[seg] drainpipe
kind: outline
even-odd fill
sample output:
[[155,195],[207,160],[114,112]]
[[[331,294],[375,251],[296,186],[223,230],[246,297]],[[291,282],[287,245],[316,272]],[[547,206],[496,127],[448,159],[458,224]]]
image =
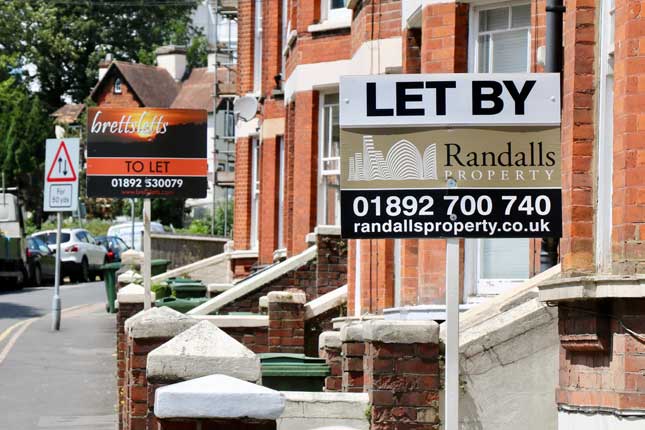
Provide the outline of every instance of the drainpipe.
[[[565,11],[563,0],[547,0],[546,5],[546,47],[545,72],[562,74],[563,66],[563,15]],[[541,243],[540,268],[541,272],[557,264],[558,256],[559,238],[543,238]]]

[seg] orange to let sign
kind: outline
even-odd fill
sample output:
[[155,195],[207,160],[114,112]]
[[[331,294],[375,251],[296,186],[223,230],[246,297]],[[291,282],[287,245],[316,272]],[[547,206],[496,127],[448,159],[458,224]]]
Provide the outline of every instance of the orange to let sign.
[[207,161],[204,159],[187,159],[173,158],[163,159],[157,158],[153,159],[111,158],[105,158],[95,157],[87,160],[87,175],[143,175],[186,176],[203,176],[207,174]]
[[87,181],[87,197],[109,197],[126,198],[133,197],[182,198],[206,198],[208,183],[207,140],[207,121],[208,113],[204,110],[148,108],[115,108],[93,107],[88,112]]

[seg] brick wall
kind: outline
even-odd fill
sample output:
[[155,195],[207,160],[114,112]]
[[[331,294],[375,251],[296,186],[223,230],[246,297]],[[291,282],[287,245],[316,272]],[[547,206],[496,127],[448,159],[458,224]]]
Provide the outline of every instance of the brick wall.
[[[645,410],[645,341],[645,299],[613,299],[587,302],[563,303],[559,305],[560,359],[559,382],[556,398],[558,404],[575,407],[598,408],[613,410]],[[632,330],[635,335],[629,333],[625,328]]]
[[[237,65],[238,69],[237,92],[240,95],[245,95],[253,91],[253,69],[254,47],[254,22],[255,0],[238,0],[238,58]],[[236,162],[241,161],[237,157]]]
[[343,342],[341,349],[341,368],[342,372],[341,383],[342,392],[363,392],[365,388],[364,383],[364,372],[363,359],[366,349],[366,344],[362,341],[356,342]]
[[620,274],[645,273],[645,181],[645,149],[643,145],[645,138],[645,34],[643,30],[643,13],[645,2],[641,0],[616,1],[615,25],[614,112],[613,219],[613,272]]
[[233,231],[233,235],[234,245],[236,250],[246,250],[250,248],[251,201],[252,162],[251,157],[252,143],[252,139],[247,137],[236,139],[236,160],[235,173],[234,206],[235,220]]
[[362,1],[354,12],[351,33],[352,56],[357,51],[364,42],[377,39],[384,39],[394,37],[399,37],[401,32],[401,4],[400,0],[373,0],[371,1]]
[[294,167],[295,145],[295,103],[291,103],[287,106],[286,113],[285,158],[286,167],[285,178],[285,195],[284,224],[283,241],[287,249],[293,249],[293,233],[294,209],[295,201],[294,199],[296,187],[294,181]]
[[594,202],[593,189],[594,175],[592,167],[592,161],[594,145],[594,96],[595,92],[594,77],[595,45],[595,3],[581,0],[567,2],[564,24],[564,58],[563,87],[562,109],[562,186],[563,208],[563,235],[560,248],[563,272],[588,272],[593,270],[593,222]]
[[278,219],[279,201],[278,197],[279,187],[279,150],[275,137],[263,140],[261,151],[261,168],[260,191],[259,226],[259,260],[260,264],[269,264],[273,262],[273,252],[277,249]]
[[221,329],[230,336],[232,337],[256,354],[269,352],[268,347],[268,328],[266,327],[222,327]]
[[124,410],[126,391],[126,365],[127,341],[127,337],[125,333],[125,321],[143,309],[143,303],[120,303],[116,317],[116,349],[117,371],[117,386],[119,429],[123,429],[122,421],[124,416]]
[[102,89],[96,96],[97,105],[104,107],[113,107],[117,108],[122,107],[122,108],[129,107],[141,107],[144,105],[141,102],[131,90],[123,78],[120,79],[122,80],[121,87],[121,93],[119,94],[114,93],[114,84],[116,77],[116,73],[112,73],[112,76],[107,77],[107,78],[102,85]]
[[[295,95],[294,135],[293,154],[293,185],[291,231],[291,237],[288,250],[289,255],[295,255],[305,250],[307,246],[305,240],[306,235],[315,229],[317,218],[318,148],[318,91],[303,91]],[[293,119],[288,115],[287,122]]]

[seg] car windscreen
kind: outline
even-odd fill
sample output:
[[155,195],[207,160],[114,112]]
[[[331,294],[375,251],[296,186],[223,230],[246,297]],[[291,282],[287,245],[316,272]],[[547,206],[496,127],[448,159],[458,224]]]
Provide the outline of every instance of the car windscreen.
[[[41,240],[47,244],[50,245],[56,244],[56,235],[55,231],[50,233],[43,233],[35,235],[33,236]],[[69,242],[70,238],[70,234],[68,233],[61,233],[61,243]]]

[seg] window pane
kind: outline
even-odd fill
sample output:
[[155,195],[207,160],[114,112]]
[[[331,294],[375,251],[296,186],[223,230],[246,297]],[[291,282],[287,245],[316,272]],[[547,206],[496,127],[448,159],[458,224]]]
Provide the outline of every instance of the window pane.
[[508,28],[509,18],[509,9],[505,7],[506,8],[500,8],[481,11],[479,16],[480,18],[480,31],[484,31],[503,30]]
[[530,5],[526,5],[516,6],[512,8],[512,28],[525,27],[530,27]]
[[481,242],[481,278],[486,279],[527,279],[529,276],[529,239],[483,239]]
[[523,72],[527,72],[528,52],[528,30],[513,31],[495,34],[492,36],[493,46],[493,68],[492,72],[500,73]]
[[332,176],[326,176],[324,179],[326,206],[326,211],[324,215],[325,219],[323,221],[325,225],[337,225],[339,222],[338,216],[340,195],[339,190],[339,178],[336,174]]
[[330,0],[330,9],[344,8],[345,6],[345,0]]
[[339,137],[340,133],[339,120],[339,109],[338,105],[334,105],[331,109],[332,132],[331,135],[331,146],[329,156],[334,157],[339,156]]
[[488,73],[490,66],[490,57],[489,53],[490,43],[490,36],[487,35],[479,37],[478,50],[478,73]]

